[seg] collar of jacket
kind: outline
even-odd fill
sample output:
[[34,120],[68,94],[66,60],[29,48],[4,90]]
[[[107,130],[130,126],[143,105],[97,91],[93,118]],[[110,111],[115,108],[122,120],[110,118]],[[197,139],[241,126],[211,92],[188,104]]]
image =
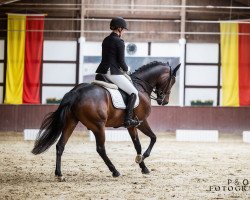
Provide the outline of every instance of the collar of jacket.
[[116,33],[115,32],[111,32],[111,34],[109,35],[118,37],[120,36]]

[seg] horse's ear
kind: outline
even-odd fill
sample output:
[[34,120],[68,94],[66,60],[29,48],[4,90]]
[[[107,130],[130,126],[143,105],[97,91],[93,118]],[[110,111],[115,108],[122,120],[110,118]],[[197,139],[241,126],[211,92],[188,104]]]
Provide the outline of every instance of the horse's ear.
[[181,65],[182,64],[178,64],[174,69],[172,75],[175,76],[176,76],[176,74],[179,69]]

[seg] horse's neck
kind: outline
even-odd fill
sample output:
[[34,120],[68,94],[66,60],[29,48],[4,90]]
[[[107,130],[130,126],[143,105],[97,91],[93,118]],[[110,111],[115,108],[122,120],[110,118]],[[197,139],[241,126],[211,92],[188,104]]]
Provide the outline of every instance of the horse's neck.
[[158,79],[161,74],[161,70],[157,69],[158,70],[152,69],[150,69],[150,71],[148,73],[140,74],[139,78],[145,82],[149,84],[147,85],[151,86],[147,88],[147,92],[149,92],[149,96],[152,92],[154,87],[156,86],[157,82]]
[[141,83],[137,85],[137,88],[140,92],[140,102],[139,106],[143,107],[144,113],[144,114],[148,116],[151,111],[151,94],[157,83],[157,79],[158,80],[161,73],[159,70],[152,70],[151,68],[151,72],[142,74],[139,74],[141,75],[137,77],[143,81]]

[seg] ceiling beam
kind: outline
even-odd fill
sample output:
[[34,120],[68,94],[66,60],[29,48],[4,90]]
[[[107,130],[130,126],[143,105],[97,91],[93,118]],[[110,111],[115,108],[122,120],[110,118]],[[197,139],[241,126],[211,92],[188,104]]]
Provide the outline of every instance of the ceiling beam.
[[12,3],[19,1],[20,0],[0,0],[0,5],[4,5]]
[[250,1],[248,0],[235,0],[235,2],[239,3],[246,6],[250,6]]

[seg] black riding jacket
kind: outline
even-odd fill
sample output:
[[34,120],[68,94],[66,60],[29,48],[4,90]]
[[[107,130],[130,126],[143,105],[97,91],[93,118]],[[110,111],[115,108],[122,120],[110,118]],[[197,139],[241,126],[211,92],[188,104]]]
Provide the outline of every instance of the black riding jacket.
[[113,32],[103,40],[102,45],[102,59],[96,71],[96,73],[106,74],[109,68],[110,68],[110,73],[113,75],[119,75],[123,73],[119,70],[121,69],[124,71],[128,71],[128,67],[125,62],[125,46],[124,41],[115,33]]

